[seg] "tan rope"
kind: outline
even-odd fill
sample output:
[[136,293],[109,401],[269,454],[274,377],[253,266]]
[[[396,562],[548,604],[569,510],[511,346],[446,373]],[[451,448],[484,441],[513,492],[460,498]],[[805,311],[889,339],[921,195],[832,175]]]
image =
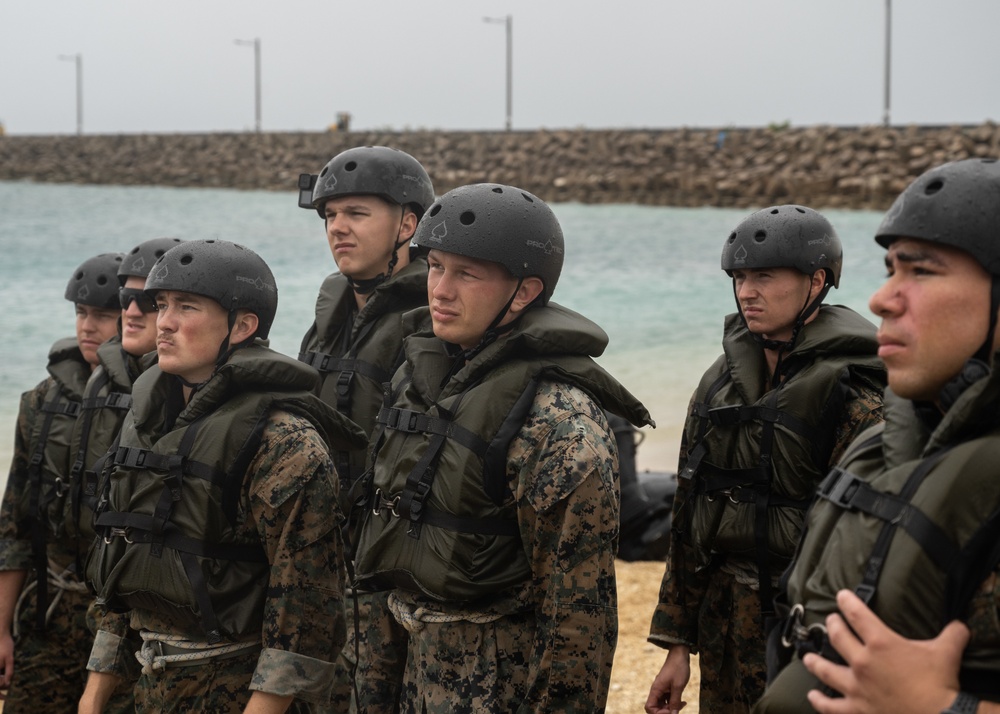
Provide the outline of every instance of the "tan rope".
[[[260,648],[260,642],[254,641],[214,645],[203,641],[190,641],[179,636],[143,631],[140,634],[143,641],[141,648],[135,655],[141,665],[143,674],[152,675],[165,669],[169,666],[206,660]],[[157,646],[162,643],[178,649],[190,650],[190,653],[162,654],[162,650]]]

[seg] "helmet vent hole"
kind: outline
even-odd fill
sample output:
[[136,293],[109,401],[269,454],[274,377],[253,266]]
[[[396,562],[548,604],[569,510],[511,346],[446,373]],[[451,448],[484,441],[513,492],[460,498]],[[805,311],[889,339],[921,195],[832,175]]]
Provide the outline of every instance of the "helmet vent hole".
[[802,214],[804,214],[806,213],[804,209],[800,207],[796,207],[796,211],[797,211]]
[[767,235],[766,231],[762,230],[758,230],[754,235],[754,240],[759,243],[764,241]]
[[98,276],[96,281],[98,285],[102,286],[107,284],[107,279],[105,276],[101,275],[102,276]]
[[534,202],[532,197],[524,193],[522,193],[522,195],[529,203],[533,203]]
[[193,261],[193,257],[190,255],[185,255],[180,259],[180,263],[183,265],[188,265]]
[[773,215],[775,215],[779,213],[779,211],[777,208],[773,208],[770,213]]
[[928,184],[925,188],[925,195],[932,195],[937,193],[943,188],[944,182],[942,179],[935,179]]
[[353,161],[348,161],[344,167],[345,171],[351,172],[357,169],[357,163]]
[[729,243],[733,243],[735,240],[737,235],[735,231],[730,234],[728,241]]
[[467,226],[471,225],[475,222],[476,218],[475,213],[471,211],[466,211],[461,214],[459,219],[462,224]]
[[80,271],[76,274],[76,280],[81,280],[83,277],[83,273],[84,272]]
[[328,172],[329,170],[329,166],[325,166],[322,170],[319,175],[320,177],[324,177]]
[[436,204],[430,209],[429,214],[431,217],[435,216],[439,213],[441,209],[441,205],[440,204]]
[[493,193],[502,194],[504,190],[500,187],[495,187],[491,189]]
[[982,163],[994,163],[998,160],[994,158],[984,158],[983,160],[982,158]]

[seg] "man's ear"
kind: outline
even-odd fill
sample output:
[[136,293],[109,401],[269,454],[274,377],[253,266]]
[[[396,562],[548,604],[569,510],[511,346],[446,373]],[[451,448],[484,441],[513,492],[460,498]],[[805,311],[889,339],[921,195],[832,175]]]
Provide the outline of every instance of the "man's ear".
[[230,340],[231,344],[238,344],[248,339],[255,334],[259,326],[259,320],[257,315],[247,310],[238,310],[236,320],[234,326],[230,334]]
[[810,301],[816,298],[823,289],[826,283],[826,272],[824,269],[820,269],[813,272],[810,283]]
[[420,218],[408,207],[404,207],[400,228],[397,240],[397,242],[407,241],[407,244],[413,237]]
[[533,303],[536,298],[543,293],[544,287],[543,281],[538,276],[530,276],[522,280],[510,308],[510,312],[515,313],[519,313]]

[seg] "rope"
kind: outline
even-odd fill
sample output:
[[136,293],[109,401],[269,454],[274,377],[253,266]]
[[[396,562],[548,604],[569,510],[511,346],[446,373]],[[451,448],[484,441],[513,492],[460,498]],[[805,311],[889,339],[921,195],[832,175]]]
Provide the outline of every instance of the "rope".
[[451,614],[435,611],[422,607],[415,607],[408,603],[403,602],[394,592],[388,596],[388,605],[394,617],[408,632],[417,633],[421,631],[427,623],[439,623],[465,621],[475,624],[484,624],[502,618],[503,614],[469,612]]
[[[204,642],[187,640],[180,636],[144,631],[139,632],[143,641],[141,648],[135,655],[142,667],[142,674],[153,675],[171,666],[185,666],[207,661],[214,658],[233,656],[260,647],[260,642],[254,641],[214,645]],[[170,648],[190,651],[185,653],[163,654],[163,645]]]
[[[63,590],[75,593],[82,594],[89,592],[86,584],[78,580],[72,565],[57,571],[58,566],[49,558],[47,570],[47,581],[55,593],[46,610],[45,621],[47,625],[61,598]],[[23,588],[16,602],[13,621],[13,636],[15,640],[19,635],[20,629],[19,622],[21,610],[28,597],[38,589],[38,582],[36,578]]]

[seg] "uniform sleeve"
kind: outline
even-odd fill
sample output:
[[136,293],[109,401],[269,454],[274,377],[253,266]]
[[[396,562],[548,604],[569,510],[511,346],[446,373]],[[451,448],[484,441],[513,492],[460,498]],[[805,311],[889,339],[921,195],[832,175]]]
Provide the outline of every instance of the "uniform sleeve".
[[33,568],[30,534],[27,528],[29,514],[19,511],[23,507],[22,494],[29,488],[30,441],[32,428],[44,398],[46,382],[42,382],[38,387],[21,395],[11,465],[2,504],[0,504],[0,571],[25,570]]
[[[708,585],[705,571],[698,572],[695,567],[696,560],[689,538],[689,526],[684,507],[690,498],[693,484],[691,479],[679,478],[673,502],[672,529],[664,575],[661,583],[658,601],[653,613],[648,641],[662,647],[678,644],[686,645],[695,653],[698,648],[698,607],[705,595]],[[678,474],[682,473],[687,462],[689,446],[687,425],[685,425],[679,452]],[[692,397],[687,414],[691,414],[694,401]]]
[[336,474],[325,443],[309,422],[283,411],[274,411],[264,431],[261,446],[249,469],[251,511],[271,566],[263,619],[262,651],[249,688],[283,696],[293,695],[307,701],[324,702],[333,676],[333,664],[346,640],[344,601],[345,562]]
[[117,613],[102,611],[92,602],[91,613],[96,619],[97,629],[87,666],[88,671],[114,675],[124,679],[129,678],[134,671],[136,663],[135,656],[136,646],[128,639],[129,629],[129,612]]
[[521,537],[532,568],[536,608],[536,632],[531,659],[527,698],[522,707],[525,711],[591,712],[604,709],[617,637],[617,597],[614,565],[619,525],[618,457],[614,440],[603,414],[581,390],[543,381],[523,428],[509,450],[508,473],[515,473],[513,482]]
[[856,437],[869,428],[884,421],[883,400],[883,391],[875,388],[868,382],[853,376],[850,383],[850,391],[844,406],[844,416],[841,422],[837,425],[834,445],[828,467],[832,467],[837,464],[848,446]]

